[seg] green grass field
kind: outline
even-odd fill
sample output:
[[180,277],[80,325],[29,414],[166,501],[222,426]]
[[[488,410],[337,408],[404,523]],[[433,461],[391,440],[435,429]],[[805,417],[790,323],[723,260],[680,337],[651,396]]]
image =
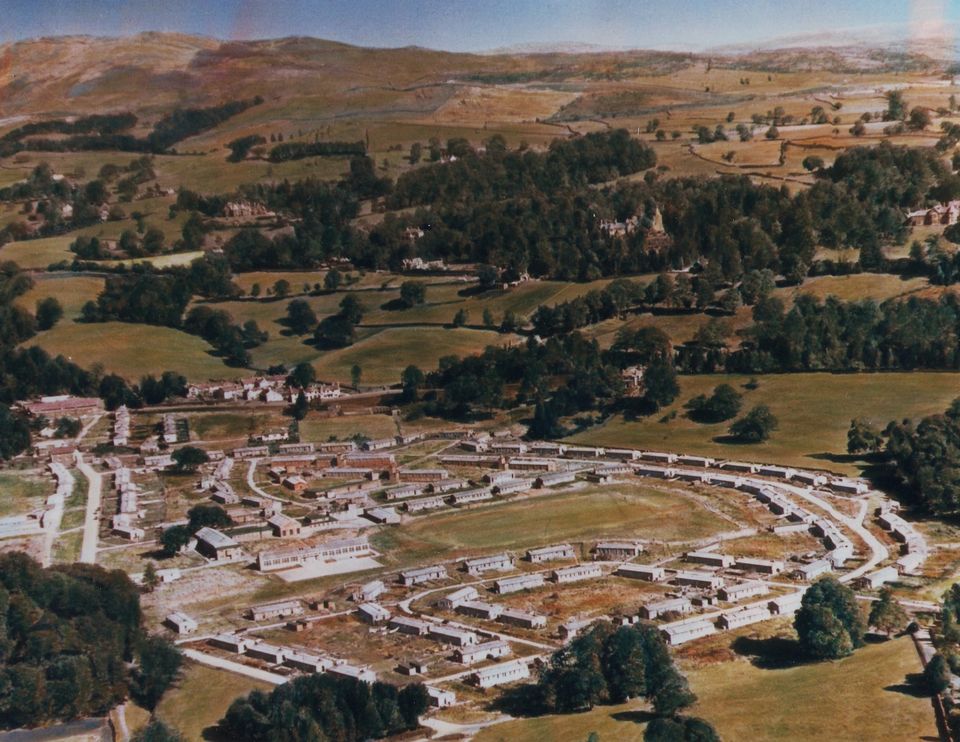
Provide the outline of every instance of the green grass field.
[[64,310],[64,321],[78,317],[82,307],[87,301],[95,300],[106,282],[99,276],[59,274],[41,274],[35,278],[35,285],[30,291],[18,298],[16,303],[31,312],[35,312],[37,302],[48,297],[57,298]]
[[0,517],[25,513],[37,507],[42,506],[44,497],[54,491],[53,481],[44,481],[43,479],[11,471],[0,473]]
[[[859,471],[856,462],[832,461],[828,457],[846,454],[846,432],[853,417],[864,417],[882,428],[891,420],[907,417],[917,418],[944,410],[951,400],[960,395],[960,373],[915,373],[874,374],[804,374],[758,376],[759,387],[752,392],[743,388],[748,376],[685,376],[680,378],[681,394],[674,404],[651,416],[630,422],[617,415],[602,425],[572,437],[576,442],[693,452],[720,457],[765,461],[853,473]],[[766,443],[751,445],[717,443],[715,438],[726,434],[730,422],[703,426],[683,417],[683,404],[697,394],[708,393],[719,383],[731,383],[743,394],[743,412],[760,403],[768,405],[779,420],[779,428]],[[677,412],[676,418],[664,423],[659,419]]]
[[413,363],[426,371],[435,369],[439,358],[449,355],[463,356],[480,352],[488,345],[499,345],[514,340],[515,336],[489,331],[466,329],[418,328],[391,328],[378,333],[347,348],[325,352],[314,361],[318,377],[324,379],[349,380],[353,364],[359,364],[363,371],[361,384],[387,384],[398,383],[402,370]]
[[18,264],[21,268],[30,269],[45,269],[48,265],[65,260],[70,261],[75,255],[69,250],[69,246],[74,240],[76,236],[66,235],[59,236],[8,243],[0,248],[0,261],[12,261]]
[[210,346],[200,338],[171,328],[115,322],[85,324],[63,321],[52,329],[27,341],[27,345],[38,345],[54,356],[60,354],[88,369],[96,363],[102,364],[108,372],[116,373],[132,381],[139,381],[141,376],[152,373],[156,375],[165,370],[174,370],[193,380],[236,378],[244,374],[244,370],[225,366],[218,357],[210,355]]
[[390,415],[356,415],[343,417],[321,418],[310,416],[300,422],[300,436],[303,441],[323,442],[332,438],[347,438],[358,433],[374,439],[379,438],[394,437],[397,433],[396,423]]
[[430,554],[452,554],[458,550],[516,548],[566,540],[584,540],[617,535],[669,540],[690,540],[705,537],[730,527],[729,523],[706,510],[675,494],[644,485],[626,483],[609,487],[586,488],[575,492],[532,498],[470,511],[448,512],[418,519],[402,529],[385,531],[377,536],[378,542],[395,557],[400,550],[412,557],[424,557]]
[[[909,637],[866,647],[847,658],[836,662],[805,665],[783,670],[760,669],[744,660],[722,663],[686,673],[699,700],[688,712],[712,722],[723,740],[814,742],[859,742],[863,740],[917,740],[938,738],[930,700],[898,690],[908,674],[920,672],[919,660]],[[601,740],[641,742],[645,725],[645,704],[633,702],[620,706],[600,707],[586,713],[518,720],[486,728],[475,737],[476,742],[539,742],[543,740],[585,740],[591,732],[597,732]]]
[[270,690],[271,686],[246,677],[188,662],[179,681],[164,696],[156,711],[157,717],[179,730],[189,742],[199,742],[204,739],[202,730],[217,723],[235,698],[245,695],[254,689]]

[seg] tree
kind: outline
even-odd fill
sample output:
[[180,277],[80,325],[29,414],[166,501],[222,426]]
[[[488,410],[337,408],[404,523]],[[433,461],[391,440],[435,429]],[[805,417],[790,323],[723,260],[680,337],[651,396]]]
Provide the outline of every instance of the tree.
[[685,406],[690,412],[691,417],[699,421],[714,423],[730,419],[736,416],[740,410],[743,396],[727,383],[716,386],[709,399],[704,395],[700,395],[688,401]]
[[155,255],[161,252],[164,248],[165,236],[162,231],[155,227],[150,227],[144,235],[142,242],[142,249],[149,255]]
[[189,527],[184,525],[176,525],[168,528],[163,531],[160,537],[161,550],[164,556],[168,558],[175,556],[181,549],[189,543],[193,535]]
[[741,441],[749,443],[756,443],[765,441],[778,426],[778,420],[766,405],[760,404],[751,409],[746,415],[735,422],[729,428],[730,434]]
[[866,452],[873,453],[879,451],[882,445],[882,438],[880,432],[867,421],[861,418],[851,420],[847,436],[847,452],[853,454]]
[[767,130],[765,135],[766,139],[770,140],[774,140],[779,138],[779,131],[777,127],[772,124]]
[[930,113],[926,108],[914,107],[911,111],[907,123],[908,128],[915,131],[922,131],[929,127],[932,123],[932,118]]
[[403,390],[403,401],[410,402],[416,401],[418,391],[425,381],[425,375],[416,365],[408,365],[401,374],[401,383]]
[[802,649],[809,655],[817,659],[834,659],[849,655],[854,649],[863,645],[866,625],[857,603],[855,592],[831,576],[816,581],[804,594],[801,607],[796,615],[794,623]]
[[162,637],[153,636],[143,639],[139,647],[139,664],[135,672],[131,695],[138,704],[149,710],[153,710],[166,691],[178,677],[183,660],[183,655],[177,647]]
[[951,674],[949,666],[946,660],[941,654],[938,653],[933,656],[924,669],[923,674],[923,678],[924,684],[930,693],[936,695],[942,693],[950,687],[951,679]]
[[153,592],[159,584],[159,579],[156,568],[153,562],[149,561],[144,570],[142,582],[148,592]]
[[316,378],[316,373],[312,364],[307,362],[301,362],[295,366],[288,376],[286,381],[289,387],[296,388],[305,389],[315,382]]
[[495,318],[492,312],[489,307],[485,307],[482,316],[483,325],[488,328],[491,328],[495,326]]
[[401,284],[399,298],[402,305],[407,308],[411,308],[416,305],[425,303],[426,290],[425,283],[414,281],[408,281]]
[[222,528],[233,525],[233,520],[223,507],[213,504],[198,504],[189,509],[187,513],[188,521],[188,525],[191,535],[203,527]]
[[13,413],[7,405],[0,403],[0,459],[8,459],[12,458],[29,447],[31,442],[30,430],[27,421],[20,416]]
[[408,159],[411,165],[415,165],[420,161],[422,154],[422,146],[420,142],[415,142],[411,144]]
[[302,389],[298,394],[291,410],[292,417],[296,420],[302,420],[307,416],[309,409],[309,404]]
[[358,364],[354,364],[351,369],[351,377],[352,385],[356,390],[358,387],[362,377],[362,367]]
[[259,297],[261,293],[261,285],[256,282],[251,286],[250,292],[251,296],[255,298]]
[[891,90],[886,93],[885,97],[887,101],[887,108],[884,114],[884,121],[898,121],[906,118],[907,112],[907,107],[903,97],[903,92],[900,90]]
[[664,359],[656,359],[648,366],[644,374],[644,399],[656,410],[672,403],[679,393],[679,386],[676,372],[671,363]]
[[340,286],[342,282],[342,275],[340,271],[334,268],[329,270],[324,277],[324,288],[328,291],[336,291]]
[[466,309],[461,308],[455,315],[453,319],[452,323],[454,327],[463,327],[468,322],[469,318],[469,314]]
[[868,623],[872,626],[888,635],[903,630],[909,622],[909,618],[906,612],[894,596],[892,591],[888,586],[881,589],[879,599],[873,603],[869,616]]
[[816,156],[807,156],[802,160],[802,165],[806,170],[811,171],[820,170],[824,168],[825,164],[823,158]]
[[193,473],[201,465],[209,461],[209,455],[202,449],[188,445],[180,448],[174,451],[171,456],[175,464],[175,470],[180,473]]
[[50,330],[64,315],[63,309],[59,301],[54,297],[47,297],[38,301],[36,307],[36,316],[37,326],[39,330]]
[[720,742],[720,737],[714,728],[707,722],[696,717],[681,717],[658,717],[651,720],[644,731],[643,742]]
[[300,299],[293,299],[287,306],[287,324],[296,335],[303,335],[313,329],[317,322],[317,316],[306,300]]
[[353,325],[359,324],[363,316],[364,308],[360,300],[351,294],[347,294],[339,303],[340,315],[348,322]]
[[284,279],[279,279],[274,283],[273,288],[274,294],[279,298],[284,298],[289,294],[291,287],[290,282]]

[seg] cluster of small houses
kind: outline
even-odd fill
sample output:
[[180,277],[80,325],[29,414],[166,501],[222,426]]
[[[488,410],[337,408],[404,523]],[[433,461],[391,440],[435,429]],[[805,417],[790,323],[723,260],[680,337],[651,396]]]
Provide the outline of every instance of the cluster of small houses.
[[273,403],[294,403],[302,392],[308,402],[337,399],[342,395],[339,383],[315,383],[304,388],[288,387],[286,375],[265,375],[246,378],[235,381],[216,381],[190,384],[187,388],[187,398],[193,400],[218,401],[243,401]]

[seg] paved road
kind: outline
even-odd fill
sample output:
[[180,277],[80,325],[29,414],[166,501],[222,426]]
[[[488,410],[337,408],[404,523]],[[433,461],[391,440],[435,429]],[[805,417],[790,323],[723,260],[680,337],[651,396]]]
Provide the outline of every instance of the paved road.
[[221,658],[212,656],[192,649],[183,649],[183,654],[190,659],[205,665],[242,675],[274,685],[280,685],[286,683],[289,679],[288,677]]
[[102,476],[91,466],[83,460],[83,454],[78,451],[75,455],[78,468],[88,480],[89,486],[86,507],[86,513],[82,546],[79,561],[83,563],[95,563],[98,539],[102,490]]
[[284,504],[290,504],[290,501],[275,496],[268,493],[259,487],[255,482],[254,476],[259,459],[252,459],[249,463],[246,480],[250,489],[260,496],[276,502],[280,502]]
[[[57,488],[53,496],[48,499],[48,503],[52,503],[52,507],[44,514],[44,542],[42,560],[44,566],[50,566],[52,562],[52,554],[53,546],[60,533],[60,527],[64,510],[66,497],[72,492],[74,484],[74,478],[62,464],[54,464],[52,468],[55,472],[57,483]],[[69,486],[60,487],[61,479],[69,484]]]

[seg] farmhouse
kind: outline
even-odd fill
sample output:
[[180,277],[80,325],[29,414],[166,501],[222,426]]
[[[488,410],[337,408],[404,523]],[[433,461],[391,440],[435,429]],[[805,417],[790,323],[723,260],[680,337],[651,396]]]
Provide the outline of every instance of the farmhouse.
[[693,571],[677,571],[675,575],[675,581],[677,585],[693,587],[701,589],[718,589],[724,586],[724,580],[721,578],[709,572]]
[[508,552],[494,555],[464,560],[461,566],[466,573],[472,575],[478,575],[486,571],[496,570],[501,571],[510,570],[513,566],[513,558]]
[[540,629],[546,626],[546,617],[542,615],[516,609],[503,609],[500,614],[497,620],[500,622],[528,629]]
[[495,640],[464,647],[460,647],[454,650],[454,661],[463,664],[471,665],[489,659],[495,659],[510,655],[512,652],[510,645],[505,641],[501,640]]
[[597,578],[603,576],[603,571],[600,565],[595,563],[585,563],[554,570],[551,577],[557,584],[562,584]]
[[183,612],[177,611],[166,616],[164,623],[179,635],[191,633],[197,630],[198,626],[197,622],[192,618]]
[[532,563],[540,563],[548,561],[552,561],[572,559],[576,556],[573,547],[569,544],[559,544],[557,545],[542,547],[531,549],[526,552],[526,559]]
[[430,700],[430,705],[437,708],[446,708],[455,705],[456,701],[456,694],[452,691],[444,690],[429,686],[425,686]]
[[266,521],[272,530],[274,536],[283,538],[300,536],[302,528],[301,523],[296,519],[281,513],[276,513]]
[[471,631],[454,627],[453,626],[432,624],[429,628],[429,637],[439,642],[456,646],[467,646],[479,644],[477,634]]
[[430,625],[424,621],[404,616],[395,616],[389,620],[389,628],[397,630],[400,633],[418,636],[424,636],[428,634]]
[[444,507],[446,503],[442,497],[438,496],[411,500],[407,501],[404,505],[404,509],[410,513],[420,512],[420,511]]
[[465,602],[475,600],[479,594],[476,588],[472,586],[467,586],[454,591],[445,596],[437,601],[438,607],[443,610],[453,610],[461,604]]
[[286,655],[286,650],[282,647],[277,647],[264,642],[257,642],[250,645],[247,649],[246,654],[251,657],[265,661],[275,665],[283,663]]
[[283,618],[303,614],[304,610],[302,604],[296,600],[288,600],[269,603],[252,606],[248,609],[248,617],[255,621],[267,620],[277,618]]
[[735,561],[733,557],[728,555],[709,551],[702,550],[698,551],[687,552],[684,556],[685,561],[703,564],[714,567],[723,568],[732,566]]
[[636,542],[607,541],[597,543],[593,550],[594,558],[598,560],[609,561],[620,561],[634,558],[640,555],[643,551],[643,547],[640,543]]
[[360,619],[366,623],[374,625],[383,623],[389,620],[391,615],[389,611],[377,603],[369,602],[360,605],[357,610],[357,614]]
[[619,566],[616,572],[617,575],[652,582],[658,582],[664,580],[666,576],[664,568],[657,566],[627,563]]
[[480,688],[487,688],[511,682],[528,678],[530,674],[528,665],[522,660],[515,660],[477,670],[471,677],[471,682]]
[[352,598],[356,603],[370,602],[376,600],[386,589],[385,585],[382,580],[374,580],[363,585],[353,592]]
[[748,598],[765,594],[769,592],[769,588],[761,582],[744,582],[722,588],[718,591],[718,595],[721,600],[728,602],[738,602]]
[[874,590],[878,589],[887,583],[896,581],[899,576],[897,567],[890,566],[868,573],[859,579],[858,582],[861,588]]
[[398,472],[398,477],[401,482],[419,482],[430,483],[447,479],[449,478],[449,472],[444,469],[400,469]]
[[576,481],[576,473],[573,471],[559,471],[540,475],[534,481],[534,486],[539,488],[556,486],[569,483]]
[[327,674],[339,677],[351,679],[368,683],[372,683],[376,682],[376,673],[367,668],[363,668],[348,664],[343,663],[341,664],[335,664],[326,670]]
[[455,607],[456,612],[473,617],[488,620],[495,620],[500,614],[502,610],[501,606],[482,601],[471,600],[462,602]]
[[800,565],[791,572],[791,576],[796,579],[811,581],[822,575],[832,571],[832,565],[830,561],[826,559],[821,559],[809,563]]
[[542,574],[527,574],[514,577],[501,579],[495,581],[495,591],[500,594],[505,594],[540,587],[544,584],[544,578]]
[[773,599],[768,602],[768,608],[771,614],[776,615],[794,615],[801,607],[804,591],[799,591],[782,596]]
[[775,575],[784,571],[785,567],[784,562],[777,560],[769,560],[754,558],[741,557],[736,559],[735,565],[737,568],[762,574]]
[[420,584],[431,581],[446,579],[448,575],[446,568],[442,565],[436,565],[401,571],[400,574],[400,581],[403,585],[410,586]]
[[760,622],[768,619],[772,616],[770,610],[765,606],[753,606],[741,610],[722,613],[716,624],[722,629],[732,629]]
[[452,501],[454,505],[461,505],[486,500],[493,499],[493,493],[487,488],[480,488],[456,493],[452,497]]
[[700,621],[692,621],[680,622],[673,624],[668,624],[661,627],[661,633],[669,646],[676,646],[691,641],[695,639],[715,633],[716,628],[713,624],[706,620]]
[[639,610],[640,616],[651,621],[668,613],[676,613],[685,614],[693,611],[693,605],[690,600],[683,598],[671,598],[643,605]]
[[218,648],[237,654],[241,654],[245,653],[251,641],[250,639],[233,634],[220,634],[209,639],[209,644]]
[[203,556],[218,561],[227,561],[235,559],[242,555],[242,550],[238,543],[223,533],[210,527],[203,527],[196,532],[197,545],[195,550]]
[[367,519],[379,524],[394,524],[399,523],[401,519],[395,508],[391,507],[376,507],[367,509],[364,514]]
[[319,673],[324,672],[334,665],[333,661],[327,658],[300,651],[292,650],[288,650],[283,662],[285,666],[306,672],[315,673]]

